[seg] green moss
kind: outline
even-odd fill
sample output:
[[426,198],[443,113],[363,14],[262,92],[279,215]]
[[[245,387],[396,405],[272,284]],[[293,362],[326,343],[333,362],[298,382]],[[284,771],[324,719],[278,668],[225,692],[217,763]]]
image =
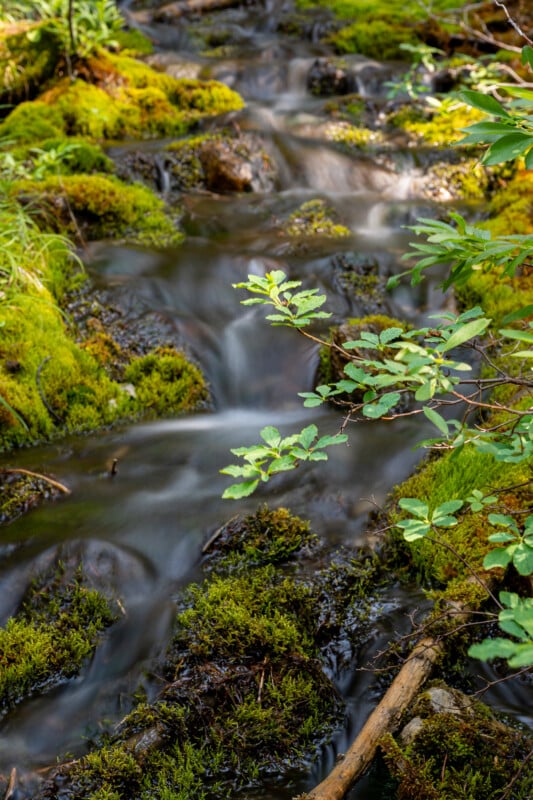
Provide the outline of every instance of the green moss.
[[393,113],[388,119],[389,124],[406,131],[425,143],[444,147],[448,146],[464,137],[463,129],[472,124],[486,118],[483,113],[473,108],[444,101],[438,111],[431,111],[410,104]]
[[42,101],[34,101],[32,102],[24,102],[17,106],[0,125],[0,137],[12,145],[30,143],[61,136],[65,131],[65,125],[61,112],[56,108]]
[[165,212],[165,204],[149,188],[139,185],[127,185],[115,177],[100,175],[73,175],[60,177],[52,176],[40,181],[22,181],[15,185],[14,191],[35,198],[35,205],[43,210],[46,225],[53,230],[65,231],[75,239],[82,233],[85,238],[94,239],[109,238],[124,238],[133,243],[163,247],[181,242],[184,237]]
[[132,29],[114,32],[113,37],[119,46],[122,54],[130,56],[136,56],[149,55],[153,53],[154,47],[152,41],[147,37],[137,28],[130,28]]
[[[487,494],[493,494],[495,490],[527,481],[528,471],[527,465],[520,464],[514,465],[496,461],[490,454],[484,454],[473,448],[467,447],[457,453],[449,453],[424,463],[416,473],[394,490],[393,498],[414,497],[426,502],[432,510],[440,504],[451,499],[465,499],[475,488]],[[459,587],[464,580],[470,577],[472,568],[482,573],[482,561],[488,549],[488,536],[492,530],[487,518],[489,511],[474,513],[466,511],[460,516],[458,525],[439,531],[439,537],[453,548],[454,553],[449,548],[421,539],[407,545],[414,566],[418,574],[426,584],[444,586],[451,583],[462,594],[464,589]],[[512,500],[513,491],[499,497],[499,502],[503,502],[506,495],[511,507],[521,496],[521,489],[516,489],[516,499]],[[391,512],[391,521],[394,522],[407,515],[397,510]]]
[[351,124],[347,122],[336,122],[327,124],[326,131],[326,139],[337,143],[344,146],[348,150],[365,148],[370,144],[374,144],[383,141],[383,137],[381,132],[371,130],[367,128]]
[[310,532],[309,523],[293,516],[285,507],[272,510],[264,505],[256,512],[243,518],[238,517],[233,519],[219,531],[208,550],[207,566],[216,570],[245,568],[268,564],[277,564],[286,562],[305,549],[317,544],[317,537]]
[[199,405],[207,401],[208,394],[204,379],[199,369],[188,361],[184,354],[171,348],[162,348],[153,353],[133,360],[124,373],[125,380],[134,385],[138,403],[145,413],[162,415],[166,415],[196,410]]
[[336,238],[350,236],[351,232],[347,227],[335,221],[332,217],[334,213],[324,200],[318,199],[305,202],[295,211],[290,215],[286,229],[287,234],[292,237],[326,236]]
[[[179,79],[157,72],[141,62],[123,55],[102,54],[98,59],[89,59],[86,64],[85,75],[73,81],[65,78],[58,81],[35,101],[23,105],[24,112],[16,108],[0,127],[0,135],[8,136],[19,143],[35,142],[65,133],[69,136],[80,136],[98,140],[173,135],[180,135],[190,128],[199,118],[242,108],[244,103],[238,94],[219,82]],[[37,120],[32,119],[34,108]]]
[[26,597],[19,613],[8,620],[6,626],[0,629],[0,712],[5,712],[26,697],[49,690],[65,679],[77,673],[86,659],[94,650],[103,630],[115,620],[109,606],[103,596],[83,585],[81,574],[64,586],[60,570],[50,583],[45,576],[36,582]]
[[405,53],[400,46],[405,43],[415,44],[418,40],[414,31],[406,25],[397,23],[393,25],[384,19],[367,20],[360,20],[342,28],[337,32],[329,36],[328,40],[335,48],[338,53],[356,53],[372,58],[377,58],[386,60],[405,59]]
[[11,27],[11,31],[0,37],[0,94],[2,101],[17,102],[30,96],[51,78],[64,61],[63,57],[65,46],[60,26],[53,20],[34,22],[21,22]]
[[397,781],[396,797],[400,800],[434,799],[463,797],[472,800],[484,800],[488,797],[500,796],[509,785],[509,779],[513,779],[513,796],[518,800],[527,800],[533,790],[533,774],[531,770],[523,767],[531,748],[531,739],[525,734],[504,725],[493,718],[488,709],[472,703],[468,714],[438,713],[425,720],[422,728],[412,743],[403,749],[389,736],[382,743],[388,768]]
[[529,171],[519,171],[504,187],[494,194],[489,206],[490,220],[485,224],[491,231],[493,236],[514,234],[527,235],[533,233],[533,202],[532,198],[533,186],[533,174]]

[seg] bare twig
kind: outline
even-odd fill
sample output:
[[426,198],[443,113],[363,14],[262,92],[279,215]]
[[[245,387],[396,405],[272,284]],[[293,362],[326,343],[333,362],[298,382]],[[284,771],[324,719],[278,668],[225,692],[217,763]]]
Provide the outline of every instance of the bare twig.
[[2,468],[0,471],[4,473],[13,474],[22,474],[45,481],[55,488],[66,494],[70,494],[71,490],[63,484],[45,475],[23,468]]

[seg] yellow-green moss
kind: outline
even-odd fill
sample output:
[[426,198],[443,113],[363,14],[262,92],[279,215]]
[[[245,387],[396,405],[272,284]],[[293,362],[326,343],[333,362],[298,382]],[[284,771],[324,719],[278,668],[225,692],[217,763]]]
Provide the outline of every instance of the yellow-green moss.
[[3,101],[16,102],[26,98],[33,93],[52,77],[61,62],[64,51],[64,39],[59,25],[53,20],[33,22],[25,21],[7,27],[5,34],[0,25],[0,95]]
[[326,138],[331,141],[344,145],[348,149],[357,149],[364,148],[372,143],[377,143],[383,141],[383,136],[381,132],[358,126],[345,122],[332,122],[327,125],[326,130]]
[[528,235],[533,233],[533,175],[532,171],[521,170],[502,188],[495,193],[489,205],[490,218],[485,224],[491,231],[493,236],[515,234]]
[[455,104],[443,103],[438,111],[433,111],[410,105],[406,106],[389,116],[388,122],[395,127],[403,129],[425,143],[440,146],[448,146],[464,137],[463,129],[472,124],[486,118],[482,112],[462,104]]
[[85,75],[74,81],[64,78],[57,81],[54,86],[41,94],[36,100],[14,110],[0,126],[0,136],[9,137],[18,143],[38,141],[65,133],[70,136],[82,136],[97,140],[175,135],[182,134],[199,118],[242,108],[244,104],[241,96],[220,82],[185,79],[177,79],[154,70],[147,65],[127,56],[102,53],[98,58],[87,59]]
[[286,232],[289,236],[295,237],[323,236],[336,238],[350,236],[351,232],[348,228],[333,219],[334,213],[333,209],[329,207],[325,201],[320,199],[316,199],[305,202],[289,216]]
[[207,403],[208,393],[201,371],[187,359],[184,354],[171,348],[162,348],[149,355],[134,359],[125,371],[124,379],[134,385],[138,402],[146,414],[168,415],[197,409],[203,403]]
[[[147,187],[140,185],[127,185],[115,177],[100,175],[72,175],[63,177],[52,176],[40,181],[21,181],[15,185],[14,192],[33,197],[35,205],[43,211],[44,224],[53,230],[67,232],[74,240],[81,231],[85,239],[124,238],[131,242],[162,247],[181,242],[184,236],[165,212],[165,204]],[[75,224],[72,215],[77,219]]]
[[74,579],[63,585],[60,571],[50,585],[43,579],[36,582],[24,600],[21,610],[0,629],[0,714],[5,712],[26,697],[52,688],[64,679],[77,673],[85,660],[94,650],[102,631],[115,620],[106,599],[97,592],[89,589],[83,585],[81,573]]

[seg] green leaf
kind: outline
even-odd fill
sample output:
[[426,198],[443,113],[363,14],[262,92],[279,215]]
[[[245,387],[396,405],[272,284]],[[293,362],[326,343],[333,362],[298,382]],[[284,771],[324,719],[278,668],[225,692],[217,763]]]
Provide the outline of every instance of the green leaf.
[[488,515],[488,521],[493,525],[497,525],[505,527],[511,527],[516,530],[516,525],[513,517],[496,513],[492,513]]
[[308,449],[312,443],[316,438],[318,433],[318,429],[316,425],[312,424],[303,429],[300,434],[298,438],[299,443],[303,448]]
[[491,96],[483,94],[479,92],[471,90],[464,90],[459,95],[461,99],[463,99],[466,104],[492,115],[506,118],[511,116],[509,114],[500,103]]
[[522,542],[516,548],[513,555],[513,563],[520,575],[527,576],[533,574],[533,548]]
[[260,436],[266,443],[272,447],[278,447],[281,441],[281,436],[279,430],[272,426],[265,426],[260,432]]
[[315,449],[323,448],[329,446],[345,443],[348,441],[348,436],[345,434],[337,434],[335,435],[327,435],[320,438],[315,445]]
[[509,666],[513,668],[519,668],[533,665],[533,644],[520,644],[516,646],[516,654],[509,658],[508,661]]
[[259,480],[256,480],[232,485],[225,490],[222,496],[223,499],[239,499],[251,495],[255,490],[259,484]]
[[392,327],[384,330],[380,333],[379,339],[382,344],[386,344],[391,341],[400,337],[403,333],[403,329],[396,327]]
[[428,521],[429,509],[427,504],[415,498],[401,498],[399,501],[400,508],[424,520]]
[[444,344],[438,347],[439,352],[444,353],[464,343],[470,339],[481,334],[485,331],[491,320],[486,318],[482,318],[473,320],[461,326],[458,330],[454,331]]
[[502,335],[508,338],[525,342],[529,344],[533,344],[533,330],[500,329],[499,332]]
[[487,639],[479,643],[471,645],[468,651],[468,655],[472,657],[487,661],[496,658],[507,658],[511,656],[515,653],[518,645],[508,639],[500,638],[494,638],[492,639]]
[[268,469],[268,473],[277,473],[285,471],[289,471],[293,469],[297,466],[297,459],[292,455],[288,455],[278,458],[274,459],[270,464]]
[[449,433],[448,424],[444,418],[437,412],[433,409],[428,407],[424,407],[423,410],[424,415],[432,422],[443,435],[447,437]]
[[439,505],[435,510],[434,514],[447,514],[454,513],[460,509],[464,505],[464,501],[459,499],[453,499],[445,502]]
[[527,64],[533,72],[533,49],[530,45],[526,45],[522,48],[521,57],[521,61],[524,66]]
[[[533,315],[533,304],[522,307],[511,313],[505,316],[503,320],[503,324],[508,324],[512,322],[517,320],[526,318]],[[499,332],[502,333],[502,331]]]
[[496,548],[488,553],[485,557],[483,563],[484,568],[488,570],[499,567],[504,568],[512,561],[512,553],[510,552],[510,548]]
[[407,520],[397,523],[397,527],[403,530],[403,536],[406,541],[411,542],[424,537],[431,529],[429,524],[421,520]]
[[490,146],[480,162],[488,166],[493,165],[512,160],[516,158],[533,146],[533,136],[520,133],[511,133],[500,138]]

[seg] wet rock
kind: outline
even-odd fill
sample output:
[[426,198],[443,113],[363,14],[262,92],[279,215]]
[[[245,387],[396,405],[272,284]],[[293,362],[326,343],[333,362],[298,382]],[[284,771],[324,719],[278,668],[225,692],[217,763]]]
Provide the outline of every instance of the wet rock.
[[307,88],[312,94],[320,96],[328,96],[342,94],[347,94],[355,91],[354,76],[345,69],[328,59],[317,59],[312,66],[307,79]]
[[249,160],[233,151],[227,143],[211,141],[203,144],[200,150],[200,159],[204,170],[206,186],[210,190],[222,194],[227,193],[252,191],[253,173],[252,165]]

